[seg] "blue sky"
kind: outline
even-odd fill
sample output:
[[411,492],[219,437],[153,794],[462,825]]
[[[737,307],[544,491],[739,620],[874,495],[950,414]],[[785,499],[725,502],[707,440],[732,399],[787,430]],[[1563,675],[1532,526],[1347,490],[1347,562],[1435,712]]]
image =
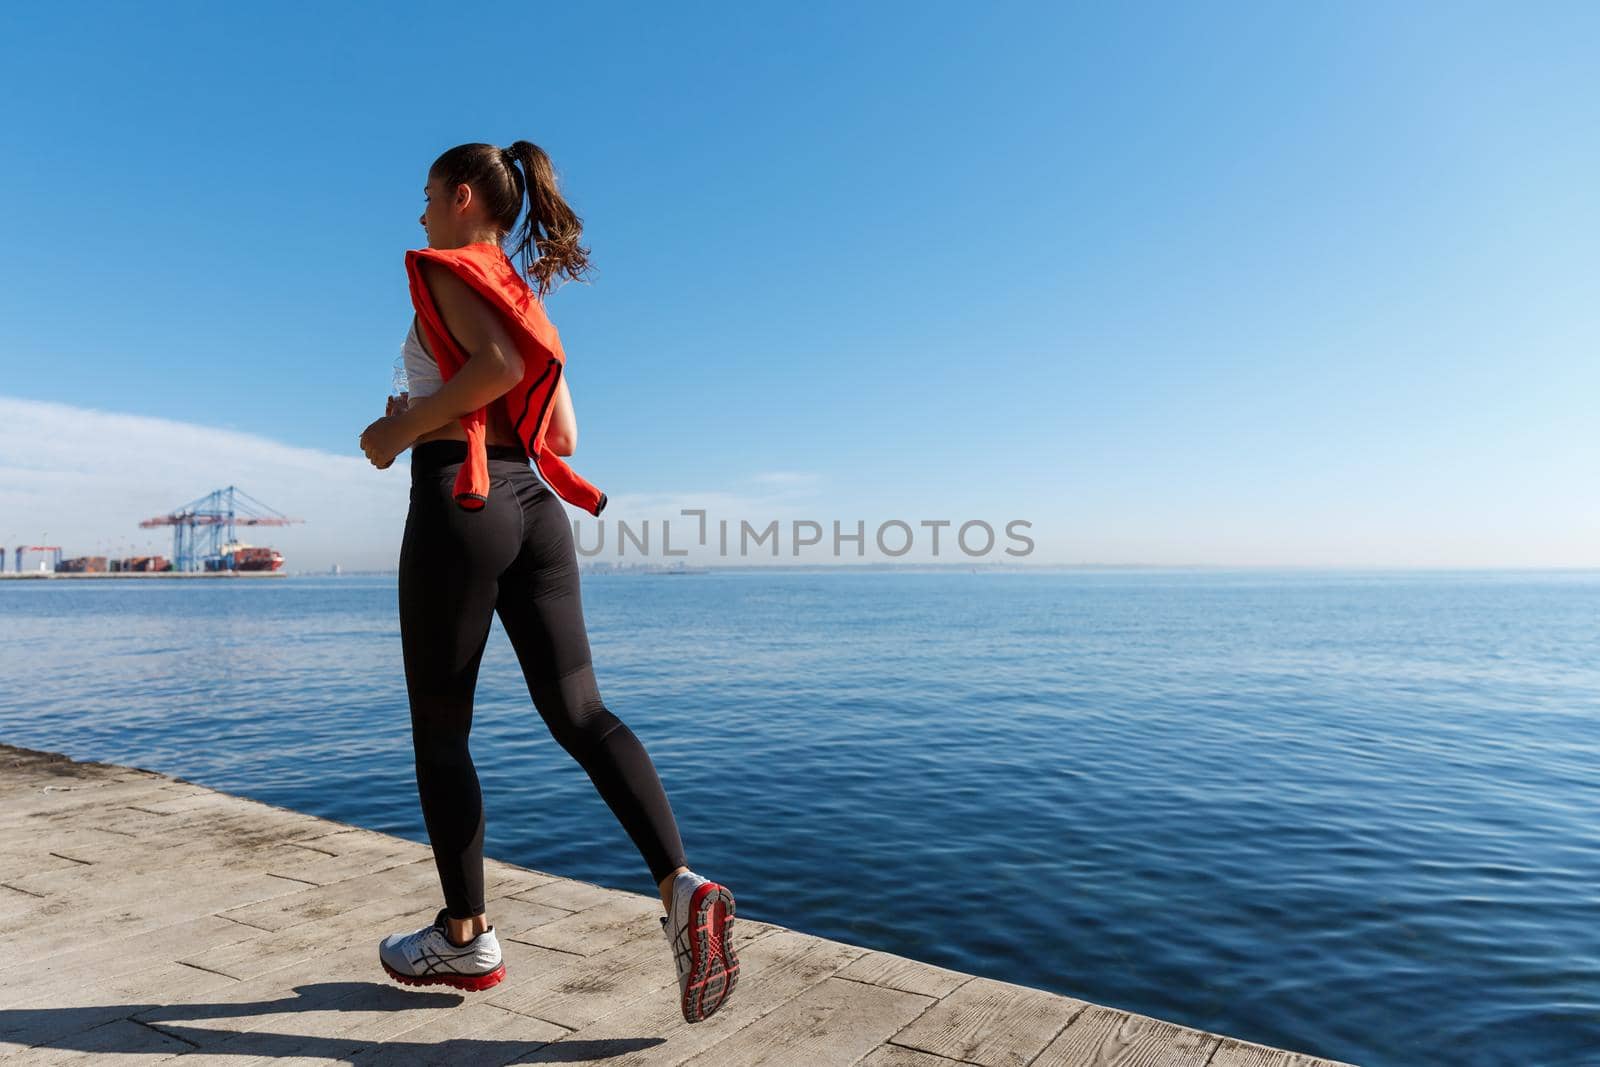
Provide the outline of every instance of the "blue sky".
[[[144,536],[125,527],[231,481],[308,523],[280,537],[306,565],[391,566],[405,507],[405,462],[374,472],[355,443],[380,406],[409,316],[402,251],[426,243],[418,219],[428,163],[453,143],[531,139],[552,155],[598,271],[552,296],[581,429],[573,467],[643,517],[706,501],[746,514],[844,520],[1029,519],[1038,562],[1600,566],[1595,405],[1600,98],[1593,81],[1600,13],[1593,5],[1259,5],[897,4],[539,8],[521,5],[60,6],[0,15],[0,75],[9,103],[0,176],[11,253],[1,262],[0,536],[8,543],[50,535],[76,554]],[[148,455],[128,453],[80,408],[138,418]],[[43,489],[58,474],[88,497],[115,476],[118,508],[56,502]],[[274,476],[280,448],[328,471],[324,484]]]

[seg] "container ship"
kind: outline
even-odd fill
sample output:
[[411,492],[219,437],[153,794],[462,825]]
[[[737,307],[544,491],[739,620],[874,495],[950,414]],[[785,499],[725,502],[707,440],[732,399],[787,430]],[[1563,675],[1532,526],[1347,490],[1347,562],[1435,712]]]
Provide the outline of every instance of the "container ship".
[[280,552],[269,547],[252,546],[241,542],[230,542],[222,545],[218,555],[206,557],[203,562],[206,571],[274,571],[283,567],[284,557]]

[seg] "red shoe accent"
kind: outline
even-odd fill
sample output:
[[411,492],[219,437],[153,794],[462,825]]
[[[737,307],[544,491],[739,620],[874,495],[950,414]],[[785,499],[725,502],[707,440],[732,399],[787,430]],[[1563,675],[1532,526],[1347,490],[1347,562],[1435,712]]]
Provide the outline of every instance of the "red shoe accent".
[[[690,930],[691,970],[681,1003],[683,1014],[688,1022],[703,1021],[720,1008],[736,983],[739,966],[731,935],[735,911],[733,894],[724,886],[709,881],[697,886],[690,902],[691,913]],[[706,1002],[708,989],[716,999],[708,1008]]]
[[380,961],[389,976],[400,983],[413,986],[444,985],[469,991],[480,991],[496,985],[504,979],[506,972],[504,962],[494,970],[483,975],[475,976],[441,973],[426,975],[407,975],[399,973],[384,961]]

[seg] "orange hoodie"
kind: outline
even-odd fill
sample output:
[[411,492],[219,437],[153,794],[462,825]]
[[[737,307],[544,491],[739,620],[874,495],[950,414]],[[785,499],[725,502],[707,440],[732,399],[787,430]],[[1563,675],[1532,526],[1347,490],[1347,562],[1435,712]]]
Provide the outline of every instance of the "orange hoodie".
[[[488,301],[512,336],[525,367],[521,381],[495,403],[503,404],[517,435],[545,482],[564,500],[598,517],[607,502],[606,495],[573,470],[544,443],[551,405],[564,367],[564,355],[556,328],[544,312],[543,305],[499,244],[478,241],[455,249],[407,249],[405,260],[413,304],[430,351],[438,364],[442,380],[448,381],[468,359],[445,325],[420,272],[423,259],[445,265]],[[459,470],[453,489],[454,501],[465,510],[478,511],[486,504],[489,487],[486,446],[486,408],[480,408],[459,418],[467,437],[468,457]]]

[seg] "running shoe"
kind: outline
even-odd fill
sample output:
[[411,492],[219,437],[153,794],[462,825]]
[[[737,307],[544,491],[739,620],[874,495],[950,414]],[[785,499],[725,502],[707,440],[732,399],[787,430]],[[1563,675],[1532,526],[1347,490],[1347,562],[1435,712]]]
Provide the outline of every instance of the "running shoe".
[[389,976],[406,985],[429,985],[442,984],[470,991],[487,989],[499,983],[506,976],[502,954],[493,925],[462,947],[450,942],[447,935],[447,909],[441,909],[431,925],[408,934],[390,934],[379,945],[380,961]]
[[735,904],[733,894],[724,886],[692,872],[680,872],[672,884],[669,913],[660,918],[663,933],[672,949],[678,978],[682,1014],[688,1023],[703,1021],[719,1009],[736,986],[739,967],[733,939]]

